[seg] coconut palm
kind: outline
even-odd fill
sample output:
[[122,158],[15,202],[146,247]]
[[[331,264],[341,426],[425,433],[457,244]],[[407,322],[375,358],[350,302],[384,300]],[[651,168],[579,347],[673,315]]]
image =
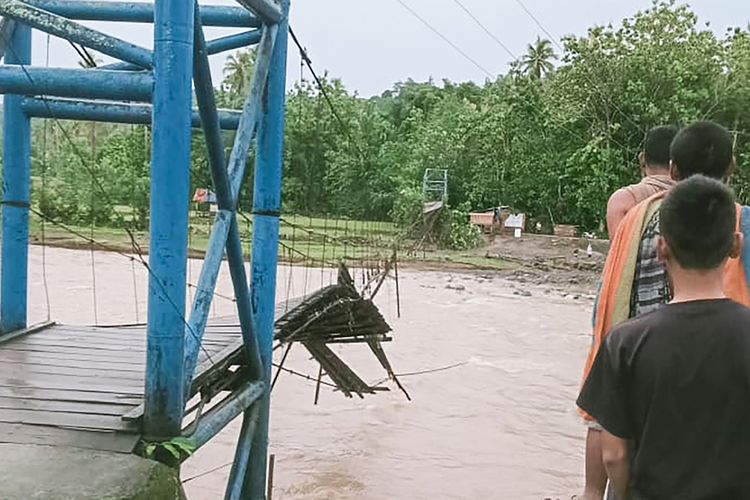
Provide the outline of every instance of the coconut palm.
[[255,64],[256,54],[254,49],[238,51],[238,52],[229,56],[225,65],[224,72],[223,88],[228,94],[233,105],[240,104],[248,92]]
[[536,43],[527,45],[527,54],[521,59],[521,67],[524,72],[533,78],[538,79],[552,71],[555,68],[551,61],[558,59],[554,51],[550,40],[537,37]]

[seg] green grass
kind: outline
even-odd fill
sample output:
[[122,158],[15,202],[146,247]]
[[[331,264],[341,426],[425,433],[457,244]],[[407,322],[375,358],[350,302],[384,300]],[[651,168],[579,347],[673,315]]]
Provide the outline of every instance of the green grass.
[[[511,263],[497,259],[486,258],[478,252],[441,250],[420,251],[415,254],[407,251],[415,242],[401,239],[398,227],[393,223],[315,218],[287,215],[282,217],[279,254],[280,261],[309,266],[334,266],[343,260],[351,264],[382,261],[390,257],[397,247],[400,262],[416,262],[496,270],[506,270],[514,267]],[[49,222],[44,224],[44,240],[47,245],[69,248],[90,248],[88,237],[96,241],[94,249],[119,251],[131,254],[133,250],[130,237],[124,229],[105,227],[98,227],[92,228],[88,226],[65,225],[81,237]],[[191,257],[199,257],[206,253],[213,218],[191,215],[189,245]],[[241,237],[246,254],[250,255],[252,248],[252,225],[240,218]],[[42,223],[36,216],[32,216],[30,227],[32,242],[42,243]],[[136,243],[146,253],[149,247],[148,234],[144,232],[134,233]]]

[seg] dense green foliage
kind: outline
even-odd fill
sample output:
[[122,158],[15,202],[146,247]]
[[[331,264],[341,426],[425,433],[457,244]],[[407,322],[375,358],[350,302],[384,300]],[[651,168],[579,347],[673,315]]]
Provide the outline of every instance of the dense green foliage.
[[[564,38],[556,49],[546,40],[537,40],[509,73],[485,84],[401,82],[378,97],[364,99],[347,91],[339,81],[324,78],[323,84],[344,125],[338,122],[315,84],[305,80],[290,91],[287,106],[284,200],[285,211],[313,215],[328,214],[352,218],[409,222],[420,199],[422,177],[425,167],[449,168],[449,203],[464,210],[509,205],[528,214],[533,221],[576,224],[588,230],[601,229],[608,194],[620,186],[638,179],[636,156],[646,129],[654,125],[668,123],[682,124],[701,118],[715,119],[737,132],[737,153],[740,170],[734,182],[741,199],[750,197],[750,174],[742,167],[750,161],[750,144],[747,133],[750,122],[750,33],[747,28],[734,29],[719,37],[703,25],[687,6],[664,0],[615,26],[593,26],[585,36]],[[88,125],[64,124],[70,135],[98,175],[110,199],[92,193],[90,174],[60,132],[48,133],[45,208],[52,215],[81,222],[114,223],[122,218],[114,206],[132,206],[138,226],[144,227],[148,200],[148,136],[142,127],[97,127],[97,145],[93,148]],[[240,106],[254,55],[242,52],[230,59],[218,101],[225,106]],[[210,180],[201,136],[196,132],[193,171],[194,187],[207,186]],[[39,190],[42,167],[42,134],[39,126],[35,130],[35,190]],[[241,204],[249,206],[250,190],[246,189]]]

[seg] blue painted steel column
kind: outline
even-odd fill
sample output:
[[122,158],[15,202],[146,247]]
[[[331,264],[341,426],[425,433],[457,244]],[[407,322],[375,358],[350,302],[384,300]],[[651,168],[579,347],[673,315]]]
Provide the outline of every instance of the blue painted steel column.
[[147,438],[159,439],[169,438],[180,434],[184,404],[184,348],[186,279],[191,137],[191,118],[194,3],[183,0],[157,0],[155,8],[155,80],[153,114],[153,137],[151,179],[150,276],[149,283],[147,365],[144,422],[144,432]]
[[[251,289],[259,347],[263,364],[266,387],[270,387],[275,309],[276,275],[277,270],[284,138],[285,96],[289,0],[282,0],[282,19],[279,24],[263,107],[257,136],[254,196],[254,224]],[[243,498],[265,499],[270,402],[270,391],[258,402],[261,406],[258,424],[253,441],[252,452],[243,490]],[[244,418],[251,418],[248,412]]]
[[[0,260],[2,271],[0,289],[0,334],[26,327],[27,317],[28,256],[29,216],[28,205],[30,201],[30,177],[31,143],[30,120],[21,107],[21,96],[5,95],[3,104],[4,122],[3,178],[2,237],[2,254]],[[31,29],[17,23],[5,53],[5,63],[30,65],[31,55]]]

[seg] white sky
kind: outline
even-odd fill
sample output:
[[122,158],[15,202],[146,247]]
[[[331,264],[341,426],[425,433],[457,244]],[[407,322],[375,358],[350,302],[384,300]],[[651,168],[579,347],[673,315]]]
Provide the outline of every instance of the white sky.
[[[364,96],[379,94],[407,78],[423,81],[431,77],[438,82],[444,78],[459,82],[469,80],[482,83],[487,75],[462,56],[421,23],[395,0],[292,0],[291,24],[307,49],[317,72],[341,78],[347,87]],[[462,10],[455,0],[402,0],[493,75],[506,72],[511,57]],[[583,34],[594,24],[619,23],[623,18],[652,5],[650,0],[522,0],[526,6],[555,37],[567,34]],[[484,25],[516,55],[524,53],[526,45],[538,36],[547,37],[515,0],[460,0]],[[728,26],[746,26],[750,21],[750,0],[693,0],[690,4],[703,22],[710,22],[713,30],[721,35]],[[147,47],[152,47],[152,33],[148,25],[126,24],[85,23],[90,26]],[[51,39],[50,66],[76,66],[78,57],[65,41]],[[289,85],[300,78],[300,62],[297,49],[290,45],[288,71]],[[46,57],[46,35],[37,32],[34,39],[34,64],[44,65]],[[215,83],[219,82],[226,54],[211,57]],[[228,34],[233,30],[207,29],[207,39]],[[225,4],[230,2],[219,0],[201,0],[201,4]]]

